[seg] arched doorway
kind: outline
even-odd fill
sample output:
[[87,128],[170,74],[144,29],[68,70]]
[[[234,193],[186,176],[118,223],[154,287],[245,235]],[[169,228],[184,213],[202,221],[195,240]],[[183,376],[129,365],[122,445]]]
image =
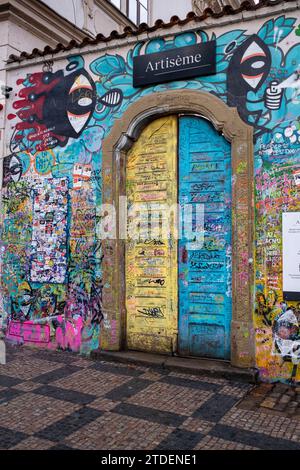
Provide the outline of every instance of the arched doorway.
[[197,116],[173,115],[157,119],[148,124],[128,153],[126,161],[126,188],[128,219],[128,235],[125,248],[126,343],[128,349],[153,352],[170,353],[177,350],[180,354],[225,359],[230,359],[230,341],[232,292],[231,283],[231,153],[230,144],[215,129],[209,121]]
[[[206,118],[218,132],[222,132],[231,145],[231,154],[232,242],[232,306],[231,329],[231,364],[243,367],[255,366],[253,318],[253,297],[252,293],[253,279],[253,147],[252,128],[244,123],[239,117],[235,108],[230,108],[219,99],[210,94],[197,91],[181,90],[153,94],[142,98],[130,106],[121,119],[116,122],[110,134],[104,142],[102,171],[103,181],[103,203],[115,205],[117,214],[121,213],[120,208],[120,196],[126,196],[126,161],[128,153],[141,134],[142,130],[151,122],[159,117],[191,113]],[[115,332],[108,329],[104,330],[102,340],[104,348],[115,350],[126,348],[126,304],[125,241],[118,236],[116,240],[104,240],[103,245],[104,256],[103,271],[103,302],[106,315],[110,322],[115,325]],[[112,334],[117,341],[112,342]],[[117,222],[117,231],[121,228]]]

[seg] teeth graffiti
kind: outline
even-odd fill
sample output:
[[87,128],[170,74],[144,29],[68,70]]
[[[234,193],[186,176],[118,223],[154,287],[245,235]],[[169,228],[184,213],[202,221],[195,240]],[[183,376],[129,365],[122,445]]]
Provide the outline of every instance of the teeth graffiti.
[[121,90],[117,89],[115,89],[108,92],[100,98],[99,97],[98,102],[105,105],[109,107],[113,107],[119,105],[121,102],[123,98],[123,94]]

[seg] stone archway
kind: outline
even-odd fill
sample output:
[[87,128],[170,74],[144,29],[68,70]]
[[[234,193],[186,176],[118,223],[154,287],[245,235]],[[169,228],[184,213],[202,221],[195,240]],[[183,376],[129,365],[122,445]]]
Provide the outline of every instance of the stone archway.
[[[118,197],[126,195],[125,183],[126,155],[144,127],[153,120],[163,115],[193,113],[207,118],[214,126],[231,143],[232,153],[232,233],[232,305],[231,364],[240,367],[255,367],[255,345],[253,322],[253,297],[254,275],[253,261],[254,203],[253,146],[253,129],[241,120],[235,108],[231,108],[218,98],[211,94],[192,90],[173,90],[160,93],[156,93],[143,97],[129,107],[122,117],[116,121],[109,135],[103,143],[103,161],[102,166],[103,188],[103,204],[115,204],[117,218],[120,210]],[[125,282],[124,261],[125,247],[124,240],[103,240],[103,286],[103,306],[108,319],[115,329],[105,329],[102,333],[102,343],[106,349],[118,350],[124,347],[125,317]],[[119,233],[119,221],[117,220],[117,233]]]

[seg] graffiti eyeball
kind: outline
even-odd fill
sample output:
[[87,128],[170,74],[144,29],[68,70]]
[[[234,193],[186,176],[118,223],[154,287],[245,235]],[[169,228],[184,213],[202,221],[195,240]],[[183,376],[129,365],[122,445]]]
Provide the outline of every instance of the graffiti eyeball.
[[42,80],[42,81],[44,84],[48,84],[51,83],[51,82],[54,78],[54,74],[50,73],[49,71],[48,73],[44,73]]
[[266,67],[266,54],[262,47],[258,43],[257,41],[253,40],[249,45],[243,55],[241,59],[241,74],[244,79],[253,89],[257,89],[260,83],[265,75]]
[[29,101],[33,102],[37,100],[38,99],[38,95],[33,93],[30,93],[28,97]]
[[86,125],[94,109],[95,101],[95,93],[93,85],[87,76],[80,74],[74,81],[70,89],[69,93],[67,110],[67,114],[69,122],[73,129],[79,135],[83,129]]
[[265,80],[269,72],[271,61],[271,56],[269,48],[266,45],[257,35],[252,35],[240,46],[234,50],[228,71],[228,88],[229,94],[235,95],[237,89],[242,96],[250,90],[256,91]]
[[89,75],[84,69],[73,72],[66,76],[59,74],[54,75],[57,82],[46,97],[43,109],[43,124],[57,136],[63,136],[61,143],[67,142],[69,137],[77,138],[88,124],[96,105],[96,92],[94,83]]

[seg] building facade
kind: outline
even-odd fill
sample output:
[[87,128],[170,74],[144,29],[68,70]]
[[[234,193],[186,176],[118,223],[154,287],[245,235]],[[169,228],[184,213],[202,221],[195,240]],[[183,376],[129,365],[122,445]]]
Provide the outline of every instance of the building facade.
[[[235,10],[224,9],[219,13],[190,14],[183,20],[175,19],[104,38],[89,39],[69,47],[38,50],[21,56],[12,55],[6,71],[10,91],[5,104],[5,138],[2,181],[1,288],[2,330],[8,341],[51,349],[68,349],[86,354],[97,349],[111,350],[130,349],[185,356],[223,359],[238,367],[257,367],[262,381],[300,381],[300,318],[298,280],[292,260],[298,260],[297,239],[300,208],[299,197],[300,147],[299,98],[300,15],[297,1],[278,1],[256,5],[245,4]],[[199,220],[191,208],[191,234],[187,235],[185,218],[177,218],[173,207],[200,207]],[[153,221],[156,232],[149,232],[149,218]],[[146,60],[145,71],[139,75],[139,69]]]

